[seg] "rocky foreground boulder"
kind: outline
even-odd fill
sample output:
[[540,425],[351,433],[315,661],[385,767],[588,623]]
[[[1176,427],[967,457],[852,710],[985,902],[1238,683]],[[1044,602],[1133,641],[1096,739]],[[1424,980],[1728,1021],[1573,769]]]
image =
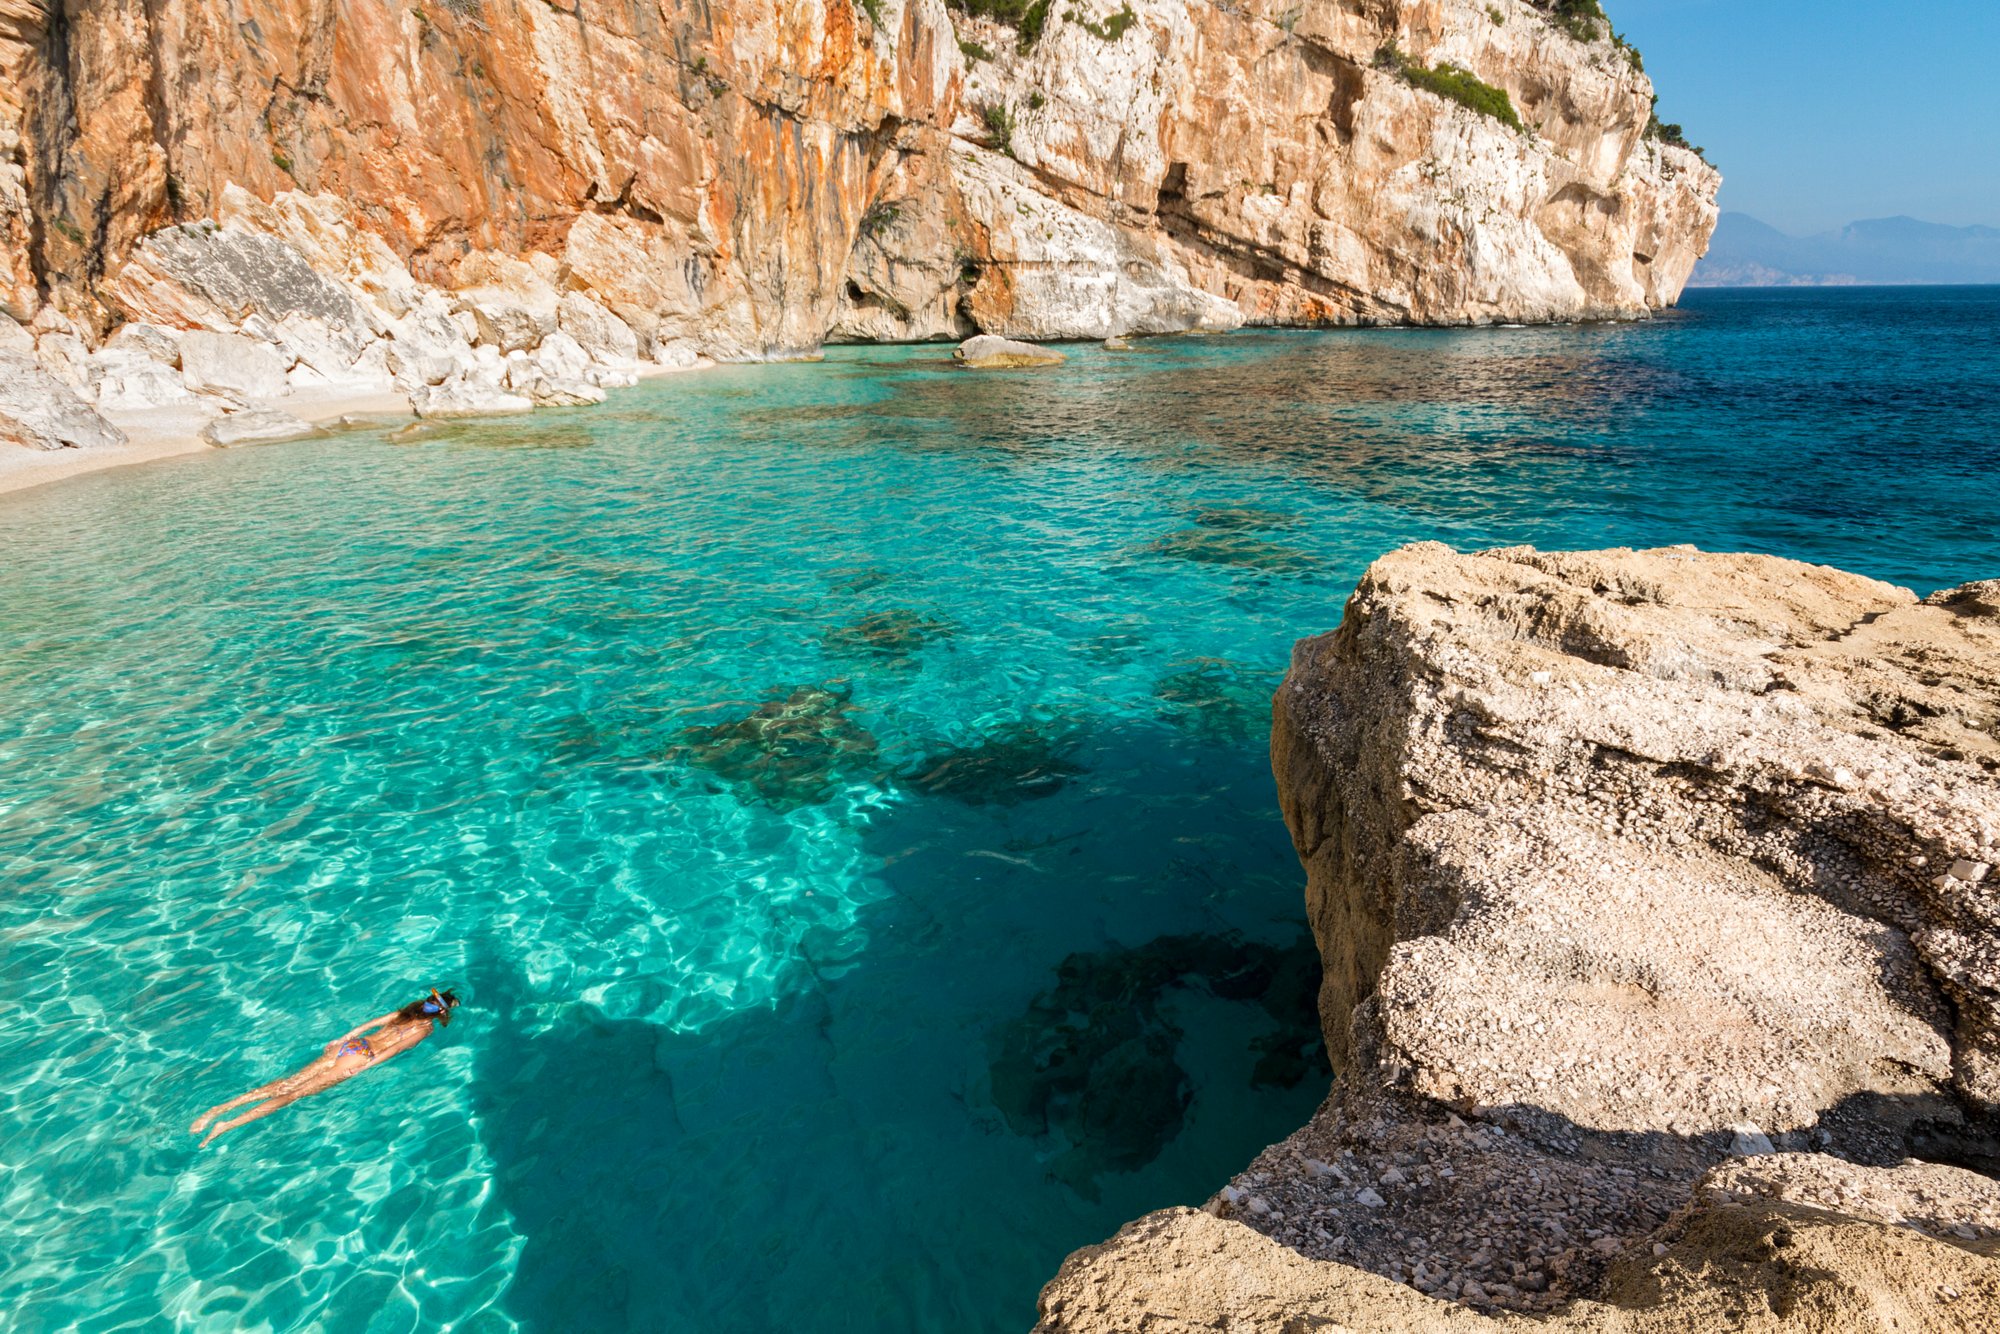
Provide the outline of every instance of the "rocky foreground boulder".
[[1042,1296],[1042,1330],[1845,1330],[1988,1330],[2000,1321],[2000,874],[2000,581],[1927,597],[1820,566],[1683,549],[1573,553],[1513,549],[1470,555],[1422,544],[1376,562],[1334,633],[1302,642],[1275,704],[1272,750],[1280,797],[1307,874],[1308,913],[1326,966],[1320,1007],[1338,1078],[1313,1122],[1260,1157],[1206,1207],[1153,1214],[1069,1260]]

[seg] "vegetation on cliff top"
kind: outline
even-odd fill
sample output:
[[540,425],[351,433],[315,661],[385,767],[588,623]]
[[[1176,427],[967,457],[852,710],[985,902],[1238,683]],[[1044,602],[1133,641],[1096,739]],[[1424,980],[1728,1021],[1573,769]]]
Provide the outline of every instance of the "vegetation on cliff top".
[[1602,27],[1608,26],[1608,19],[1599,0],[1538,0],[1539,4],[1548,14],[1551,22],[1578,41],[1594,41],[1599,35]]
[[1430,68],[1409,58],[1391,41],[1378,50],[1375,62],[1377,68],[1393,73],[1412,86],[1441,96],[1500,121],[1518,131],[1525,129],[1507,92],[1483,81],[1470,71],[1448,62]]
[[1705,159],[1705,149],[1693,144],[1686,138],[1683,127],[1678,123],[1662,122],[1657,113],[1657,93],[1653,100],[1653,109],[1644,133],[1645,138],[1688,150]]

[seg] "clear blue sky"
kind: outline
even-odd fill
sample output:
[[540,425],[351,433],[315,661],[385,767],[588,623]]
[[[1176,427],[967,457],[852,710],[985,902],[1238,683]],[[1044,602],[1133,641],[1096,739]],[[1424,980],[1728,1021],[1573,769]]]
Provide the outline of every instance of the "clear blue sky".
[[1798,235],[1860,219],[1904,214],[1940,223],[2000,225],[2000,0],[1602,0],[1614,26],[1637,45],[1660,94],[1659,115],[1681,124],[1725,174],[1721,204]]

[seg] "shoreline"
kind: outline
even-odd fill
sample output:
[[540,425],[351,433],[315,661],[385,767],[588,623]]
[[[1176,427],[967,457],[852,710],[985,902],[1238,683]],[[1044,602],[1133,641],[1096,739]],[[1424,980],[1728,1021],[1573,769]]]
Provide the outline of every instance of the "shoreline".
[[[15,450],[0,456],[0,495],[12,494],[103,471],[199,453],[218,448],[199,437],[202,430],[222,415],[205,411],[199,402],[102,414],[129,437],[126,444],[105,449]],[[371,389],[352,391],[331,390],[253,400],[245,410],[277,409],[321,428],[348,416],[380,417],[387,424],[403,419],[417,420],[407,396],[399,392]]]
[[[76,477],[223,448],[201,439],[201,431],[227,414],[203,409],[214,401],[198,398],[181,403],[120,412],[107,410],[102,417],[127,434],[128,444],[104,449],[18,450],[0,451],[0,496],[31,490]],[[268,409],[286,413],[317,427],[329,428],[347,417],[379,418],[384,426],[426,420],[414,411],[409,395],[397,389],[328,387],[249,400],[241,411]],[[1240,331],[1311,333],[1421,329],[1440,331],[1574,326],[1585,323],[1638,324],[1643,318],[1596,321],[1565,321],[1534,325],[1248,325],[1226,330],[1189,330],[1166,334],[1132,335],[1135,339],[1213,338]],[[688,365],[637,364],[632,370],[640,381],[727,365],[778,364],[823,360],[827,348],[955,346],[951,339],[831,341],[815,352],[723,362],[702,358]],[[1093,338],[1032,339],[1036,345],[1100,345],[1104,340]],[[433,419],[475,421],[479,417]],[[531,411],[492,416],[531,415]]]
[[[204,410],[201,399],[175,405],[102,414],[129,437],[126,444],[105,449],[15,450],[0,451],[0,497],[36,489],[61,481],[124,467],[199,454],[213,449],[250,447],[210,445],[199,433],[223,414]],[[244,410],[268,409],[284,412],[327,431],[349,417],[366,418],[365,426],[396,426],[423,420],[413,409],[409,396],[400,391],[358,387],[353,389],[328,388],[251,400]],[[640,381],[709,368],[721,363],[703,360],[688,366],[645,365],[636,372]],[[533,410],[492,416],[533,416]],[[435,418],[434,420],[481,420],[485,418]]]

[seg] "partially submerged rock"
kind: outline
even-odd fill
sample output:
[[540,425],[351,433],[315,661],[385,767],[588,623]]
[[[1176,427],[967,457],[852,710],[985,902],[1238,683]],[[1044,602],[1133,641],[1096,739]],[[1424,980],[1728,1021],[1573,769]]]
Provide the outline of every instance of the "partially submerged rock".
[[299,438],[319,434],[319,428],[291,414],[272,409],[257,409],[253,408],[224,416],[209,424],[201,433],[201,438],[209,444],[224,447],[253,443],[265,443]]
[[[1044,1296],[1044,1330],[1119,1330],[1153,1318],[1260,1331],[1339,1323],[1370,1329],[1485,1328],[1466,1310],[1559,1311],[1556,1329],[1856,1328],[1877,1308],[1910,1311],[1918,1327],[1982,1329],[2000,1319],[1990,1180],[1919,1158],[1995,1166],[2000,933],[2000,605],[1977,584],[1925,599],[1871,580],[1775,558],[1668,551],[1461,555],[1427,543],[1372,565],[1336,632],[1301,642],[1276,701],[1272,748],[1281,801],[1307,873],[1308,912],[1325,967],[1320,1009],[1340,1078],[1310,1125],[1265,1152],[1200,1216],[1158,1214],[1070,1262]],[[1743,1262],[1775,1229],[1794,1239],[1790,1269]],[[1834,1311],[1823,1325],[1739,1319],[1775,1309]],[[1242,1240],[1243,1223],[1285,1249]]]
[[422,418],[450,418],[508,414],[529,411],[536,405],[533,399],[463,378],[454,378],[440,384],[420,386],[410,393],[411,408]]
[[965,340],[954,352],[954,359],[969,367],[981,369],[1019,368],[1059,364],[1066,360],[1065,355],[1054,349],[994,336],[982,334]]

